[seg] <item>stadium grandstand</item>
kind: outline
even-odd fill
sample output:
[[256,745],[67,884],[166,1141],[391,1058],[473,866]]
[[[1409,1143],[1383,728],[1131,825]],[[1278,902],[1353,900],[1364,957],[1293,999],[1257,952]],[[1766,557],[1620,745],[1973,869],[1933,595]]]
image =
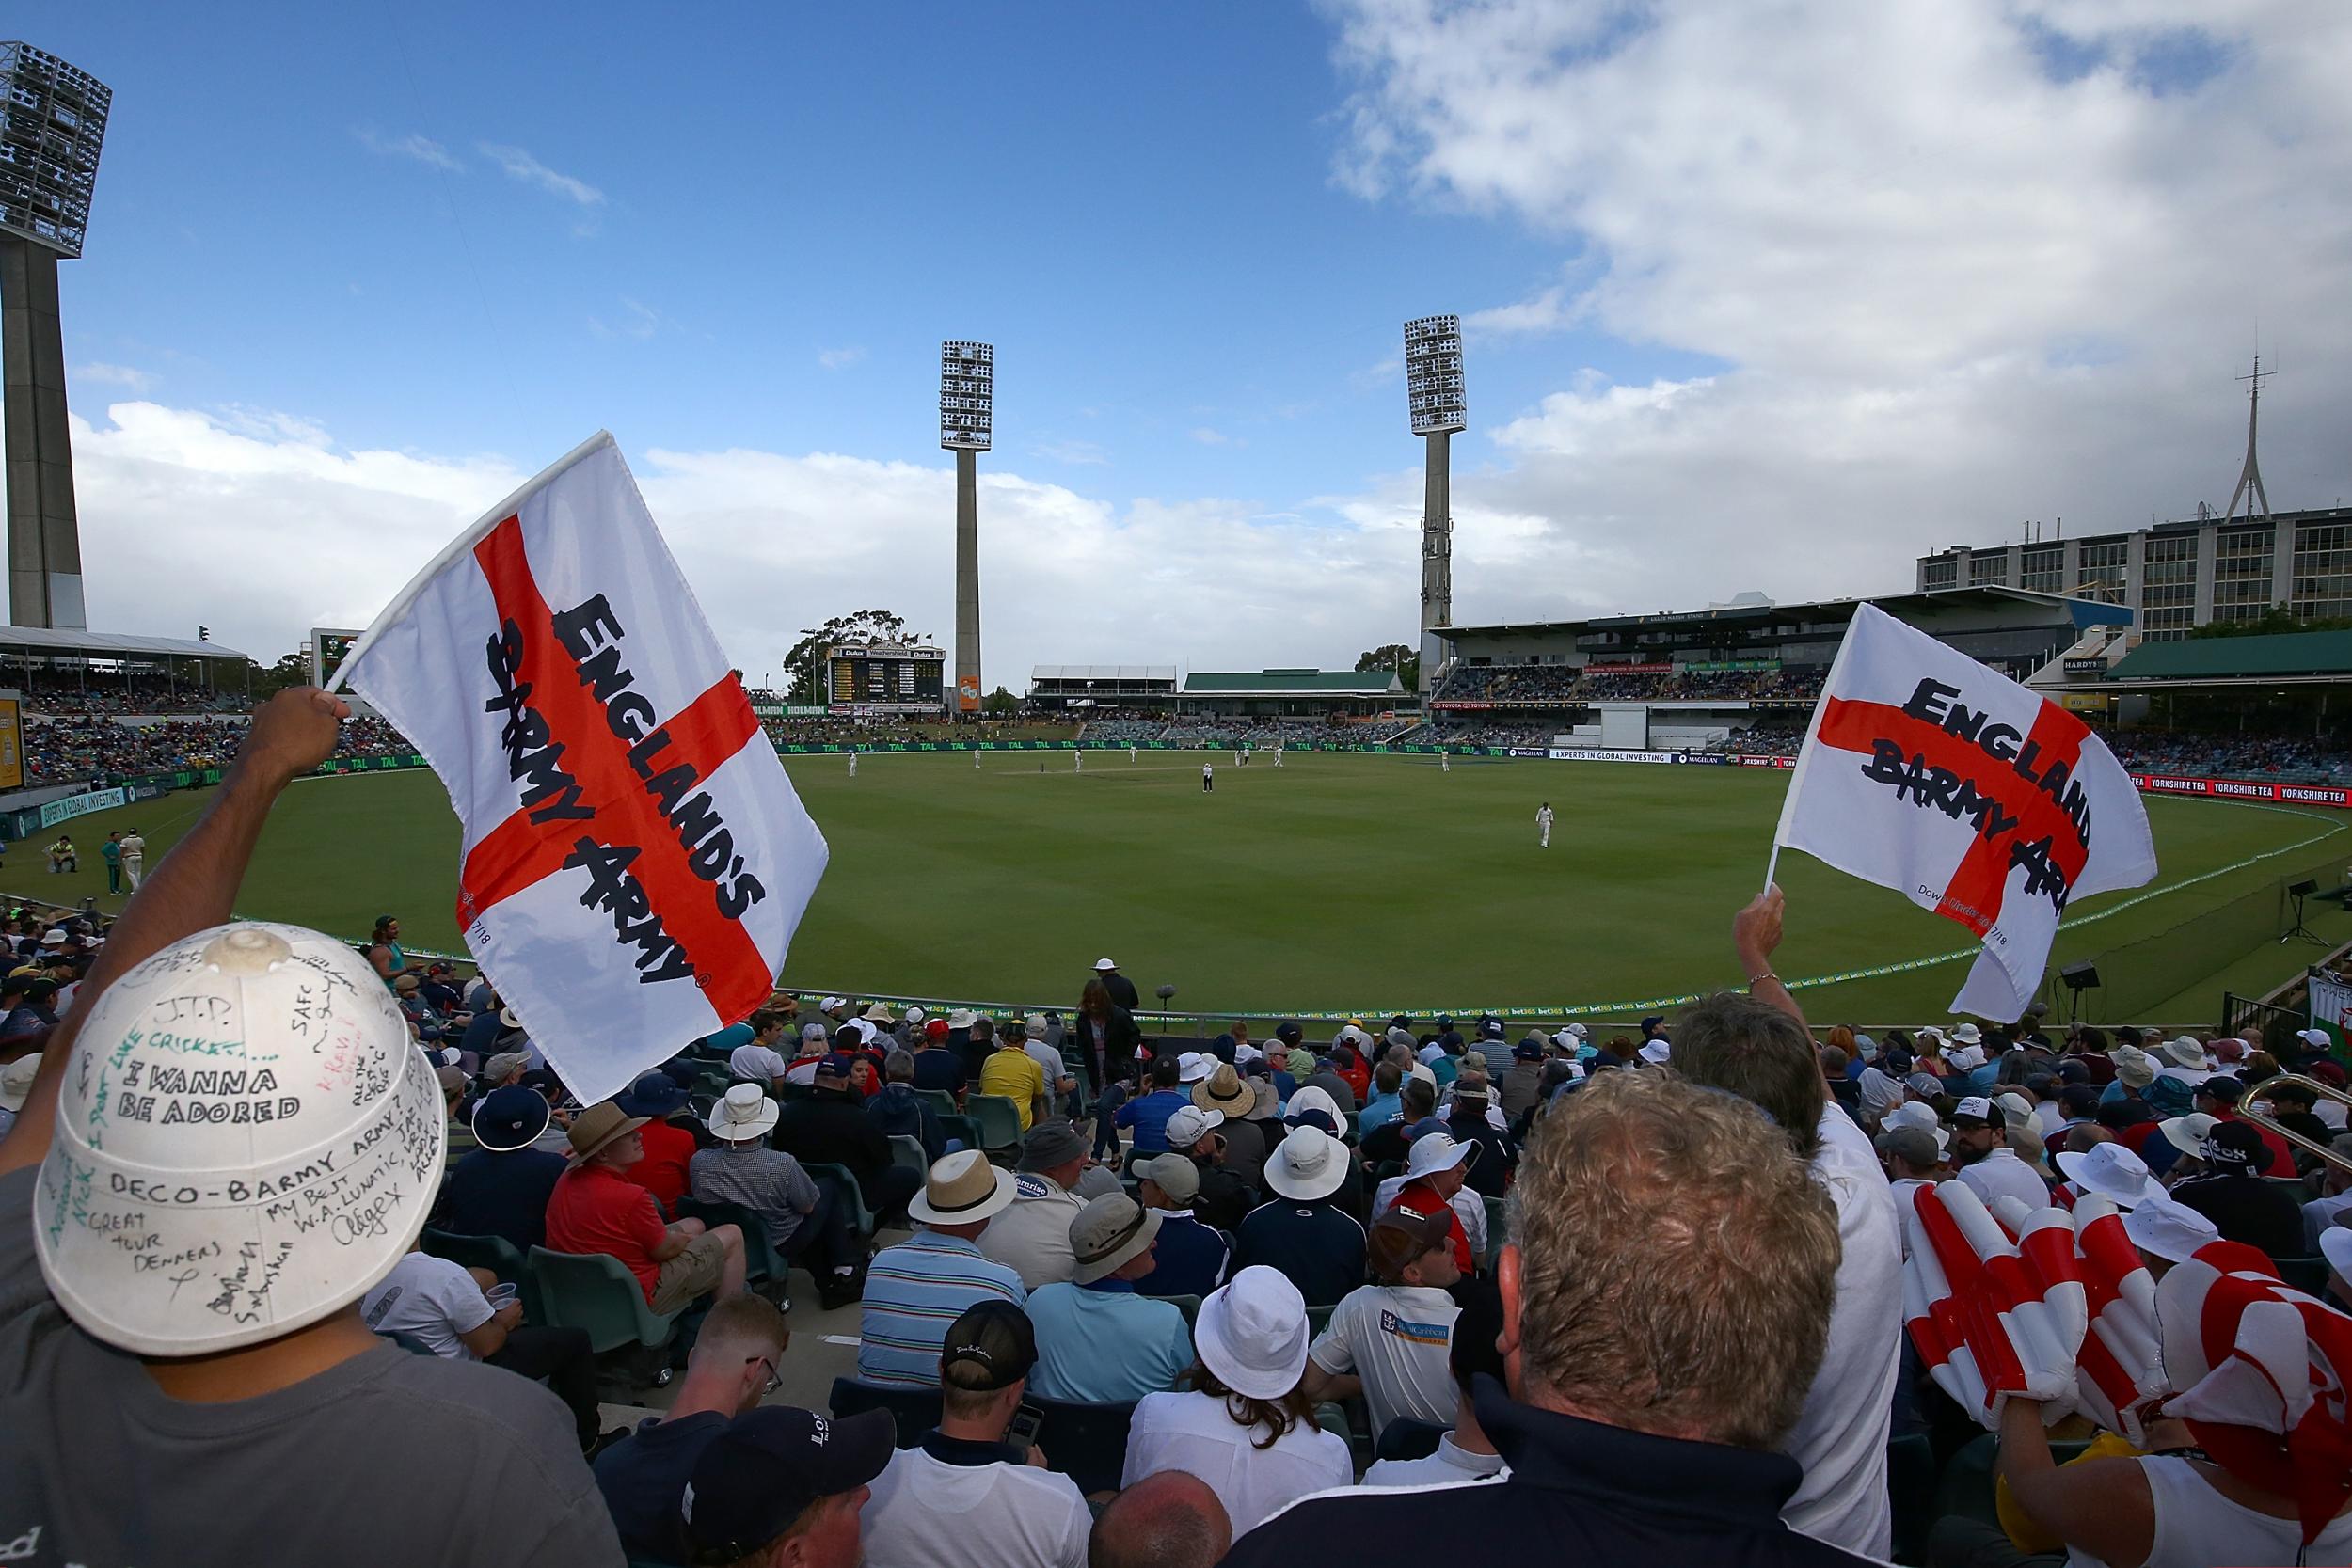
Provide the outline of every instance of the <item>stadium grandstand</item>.
[[[1860,599],[1788,604],[1738,603],[1688,611],[1449,628],[1442,636],[1443,657],[1428,702],[1434,736],[1444,743],[1627,752],[1737,751],[1753,732],[1759,754],[1782,754],[1818,694]],[[2097,628],[2128,628],[2132,611],[2097,601],[2001,587],[1888,595],[1867,601],[1974,658],[2018,679],[2039,671]]]

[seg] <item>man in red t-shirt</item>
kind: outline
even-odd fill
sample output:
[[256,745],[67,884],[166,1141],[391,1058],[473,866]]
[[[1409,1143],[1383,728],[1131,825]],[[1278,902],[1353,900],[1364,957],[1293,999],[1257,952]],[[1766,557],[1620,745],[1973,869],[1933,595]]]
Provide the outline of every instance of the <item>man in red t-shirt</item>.
[[1465,1277],[1476,1273],[1476,1259],[1461,1218],[1451,1200],[1466,1182],[1468,1163],[1477,1156],[1479,1144],[1458,1143],[1447,1134],[1432,1132],[1414,1140],[1408,1159],[1406,1180],[1397,1191],[1393,1206],[1422,1215],[1447,1215],[1455,1263]]
[[656,1069],[642,1075],[615,1101],[627,1116],[644,1120],[639,1132],[644,1156],[623,1172],[627,1178],[653,1194],[665,1214],[675,1212],[677,1202],[689,1190],[688,1165],[699,1146],[691,1132],[666,1119],[689,1104],[689,1094],[666,1073]]
[[547,1244],[550,1250],[580,1255],[608,1254],[620,1259],[638,1280],[656,1312],[671,1313],[713,1291],[722,1298],[742,1293],[746,1270],[742,1234],[733,1224],[708,1227],[692,1218],[665,1225],[650,1193],[624,1174],[644,1156],[640,1132],[645,1118],[628,1117],[614,1101],[603,1101],[580,1113],[567,1132],[575,1165],[559,1179],[547,1207]]

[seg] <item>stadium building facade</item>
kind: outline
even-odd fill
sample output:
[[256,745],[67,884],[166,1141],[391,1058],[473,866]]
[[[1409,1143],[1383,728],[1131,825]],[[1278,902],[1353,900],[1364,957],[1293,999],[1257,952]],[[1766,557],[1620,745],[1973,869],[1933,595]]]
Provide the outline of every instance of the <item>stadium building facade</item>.
[[[1691,611],[1449,628],[1442,639],[1445,659],[1428,705],[1439,739],[1471,731],[1509,731],[1511,742],[1627,752],[1734,749],[1749,735],[1784,735],[1803,727],[1860,599],[1842,599],[1792,605],[1740,604]],[[2023,681],[2091,639],[2104,640],[2133,622],[2129,608],[2083,597],[1989,587],[1881,596],[1867,601],[1969,657]]]
[[1915,586],[1919,592],[1997,588],[2091,599],[2129,609],[2141,638],[2153,642],[2182,639],[2191,629],[2217,622],[2259,620],[2275,606],[2302,618],[2352,616],[2352,506],[2224,518],[2211,516],[2162,523],[2133,531],[1975,546],[1961,545],[1917,558]]

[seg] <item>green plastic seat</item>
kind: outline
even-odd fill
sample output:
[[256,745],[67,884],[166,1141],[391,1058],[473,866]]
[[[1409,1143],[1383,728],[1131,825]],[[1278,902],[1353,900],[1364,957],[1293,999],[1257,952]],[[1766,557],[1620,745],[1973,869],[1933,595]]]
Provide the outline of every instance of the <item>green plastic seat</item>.
[[2330,1274],[2330,1266],[2323,1254],[2305,1257],[2273,1259],[2272,1262],[2283,1283],[2305,1293],[2325,1299]]
[[1336,1309],[1336,1304],[1324,1306],[1309,1306],[1306,1310],[1307,1323],[1311,1341],[1323,1334]]
[[938,1387],[914,1388],[882,1386],[847,1376],[834,1378],[829,1397],[829,1409],[835,1418],[845,1418],[871,1408],[890,1411],[897,1430],[897,1447],[914,1447],[941,1419],[942,1395]]
[[1197,1294],[1179,1294],[1151,1295],[1146,1292],[1137,1291],[1149,1299],[1164,1302],[1177,1306],[1184,1315],[1188,1331],[1196,1325],[1202,1297]]
[[635,1276],[621,1260],[608,1254],[565,1254],[536,1246],[530,1254],[530,1266],[538,1280],[541,1298],[551,1326],[582,1328],[589,1335],[592,1350],[599,1354],[633,1345],[654,1348],[669,1345],[684,1310],[664,1314],[654,1312]]
[[926,1089],[916,1089],[915,1096],[941,1117],[951,1117],[961,1115],[953,1094],[947,1090]]
[[977,1126],[979,1148],[990,1152],[1017,1148],[1022,1137],[1020,1111],[1014,1101],[1009,1097],[975,1093],[967,1096],[964,1115]]
[[803,1162],[803,1168],[813,1177],[821,1173],[832,1175],[853,1206],[850,1217],[853,1226],[861,1236],[870,1238],[878,1227],[878,1216],[868,1209],[861,1187],[853,1172],[846,1165],[836,1163],[814,1163]]
[[909,1134],[894,1134],[889,1137],[893,1152],[893,1164],[912,1169],[920,1174],[928,1173],[930,1163],[927,1152],[919,1139]]
[[965,1148],[980,1148],[979,1135],[977,1124],[969,1117],[961,1114],[942,1114],[939,1118],[944,1137],[960,1141]]
[[751,1210],[733,1202],[700,1200],[688,1196],[678,1199],[675,1217],[701,1219],[707,1228],[729,1223],[738,1227],[744,1239],[747,1281],[780,1281],[785,1277],[788,1265],[773,1252],[764,1221]]

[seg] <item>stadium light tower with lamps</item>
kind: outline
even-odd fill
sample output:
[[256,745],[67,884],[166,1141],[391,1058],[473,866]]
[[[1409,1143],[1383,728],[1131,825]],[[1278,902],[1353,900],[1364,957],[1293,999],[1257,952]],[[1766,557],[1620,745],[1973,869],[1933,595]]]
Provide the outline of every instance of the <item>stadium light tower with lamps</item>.
[[86,618],[68,423],[57,270],[59,259],[80,257],[111,100],[110,88],[68,63],[21,41],[0,41],[0,350],[5,352],[6,468],[10,621],[18,626],[83,629]]
[[1425,695],[1431,689],[1438,661],[1438,629],[1451,626],[1450,436],[1467,428],[1461,331],[1458,316],[1448,314],[1414,319],[1404,325],[1406,383],[1412,433],[1425,437],[1425,503],[1422,523],[1420,689]]
[[977,453],[991,449],[993,411],[993,346],[987,343],[948,340],[942,344],[940,411],[942,447],[955,451],[957,469],[956,590],[955,608],[956,710],[959,717],[978,715],[982,703],[977,522]]

